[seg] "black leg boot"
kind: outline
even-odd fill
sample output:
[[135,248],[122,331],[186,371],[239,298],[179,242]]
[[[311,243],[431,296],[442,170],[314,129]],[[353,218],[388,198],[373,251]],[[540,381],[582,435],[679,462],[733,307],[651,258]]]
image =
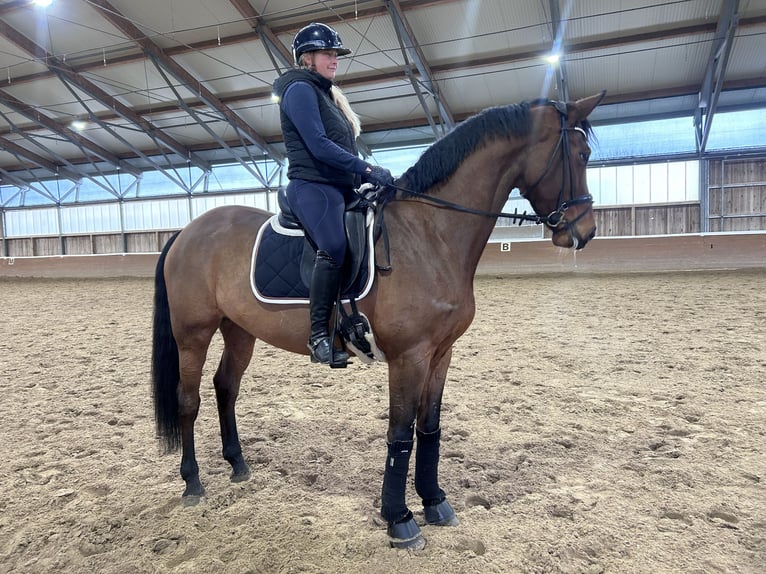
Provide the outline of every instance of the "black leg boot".
[[324,251],[318,251],[312,276],[310,288],[310,310],[311,332],[308,346],[311,352],[311,361],[327,364],[345,364],[349,358],[349,354],[342,350],[333,350],[333,344],[329,334],[329,323],[334,304],[338,296],[342,268]]

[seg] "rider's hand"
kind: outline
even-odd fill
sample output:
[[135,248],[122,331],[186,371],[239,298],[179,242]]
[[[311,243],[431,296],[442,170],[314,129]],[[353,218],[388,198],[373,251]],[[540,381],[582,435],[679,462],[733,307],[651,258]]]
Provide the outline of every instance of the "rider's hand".
[[393,185],[394,179],[390,171],[384,167],[375,165],[377,166],[369,166],[365,174],[365,179],[369,182],[381,187]]

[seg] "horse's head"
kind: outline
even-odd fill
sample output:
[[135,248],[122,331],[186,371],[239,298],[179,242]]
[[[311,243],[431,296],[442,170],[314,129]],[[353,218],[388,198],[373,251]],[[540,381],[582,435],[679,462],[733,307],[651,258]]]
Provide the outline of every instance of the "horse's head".
[[557,246],[581,249],[595,236],[596,228],[592,207],[592,197],[589,193],[586,178],[586,167],[591,152],[588,142],[591,127],[586,118],[602,100],[605,92],[571,103],[555,102],[543,102],[532,105],[533,126],[526,163],[517,185],[522,194],[531,204],[536,213],[553,233],[552,241]]

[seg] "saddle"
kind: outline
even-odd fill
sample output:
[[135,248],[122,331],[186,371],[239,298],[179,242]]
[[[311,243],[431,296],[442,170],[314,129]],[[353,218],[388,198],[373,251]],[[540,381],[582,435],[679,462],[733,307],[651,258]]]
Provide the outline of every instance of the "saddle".
[[[367,245],[366,237],[368,212],[374,207],[360,195],[351,202],[346,204],[344,216],[344,223],[347,242],[347,256],[344,265],[341,292],[353,291],[353,286],[362,271],[363,264],[368,250],[372,250],[372,245]],[[300,262],[300,274],[303,284],[309,287],[316,256],[316,247],[303,230],[303,226],[293,212],[287,200],[285,187],[278,189],[277,200],[279,209],[278,218],[279,223],[283,228],[291,230],[299,230],[305,237],[304,247]]]
[[[251,260],[251,287],[256,298],[264,303],[275,304],[309,304],[309,289],[316,256],[316,247],[306,234],[300,222],[289,206],[284,188],[279,188],[277,196],[279,212],[264,223],[258,232]],[[346,205],[344,220],[348,249],[344,264],[340,293],[337,306],[335,329],[350,349],[365,362],[384,359],[383,353],[375,345],[369,322],[364,314],[359,312],[356,301],[366,296],[371,289],[375,274],[373,224],[375,217],[375,205],[363,193],[368,190],[362,187],[359,196]],[[350,307],[350,312],[345,309],[346,304]]]

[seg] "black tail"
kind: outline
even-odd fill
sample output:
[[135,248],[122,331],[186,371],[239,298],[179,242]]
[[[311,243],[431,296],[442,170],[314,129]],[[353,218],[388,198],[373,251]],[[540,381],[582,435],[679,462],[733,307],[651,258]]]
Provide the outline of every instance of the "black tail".
[[171,329],[170,314],[164,271],[165,259],[170,248],[180,232],[178,232],[168,240],[160,255],[156,265],[152,349],[152,394],[154,402],[155,419],[158,438],[163,444],[167,453],[177,450],[181,443],[181,437],[178,407],[177,389],[180,378],[178,348]]

